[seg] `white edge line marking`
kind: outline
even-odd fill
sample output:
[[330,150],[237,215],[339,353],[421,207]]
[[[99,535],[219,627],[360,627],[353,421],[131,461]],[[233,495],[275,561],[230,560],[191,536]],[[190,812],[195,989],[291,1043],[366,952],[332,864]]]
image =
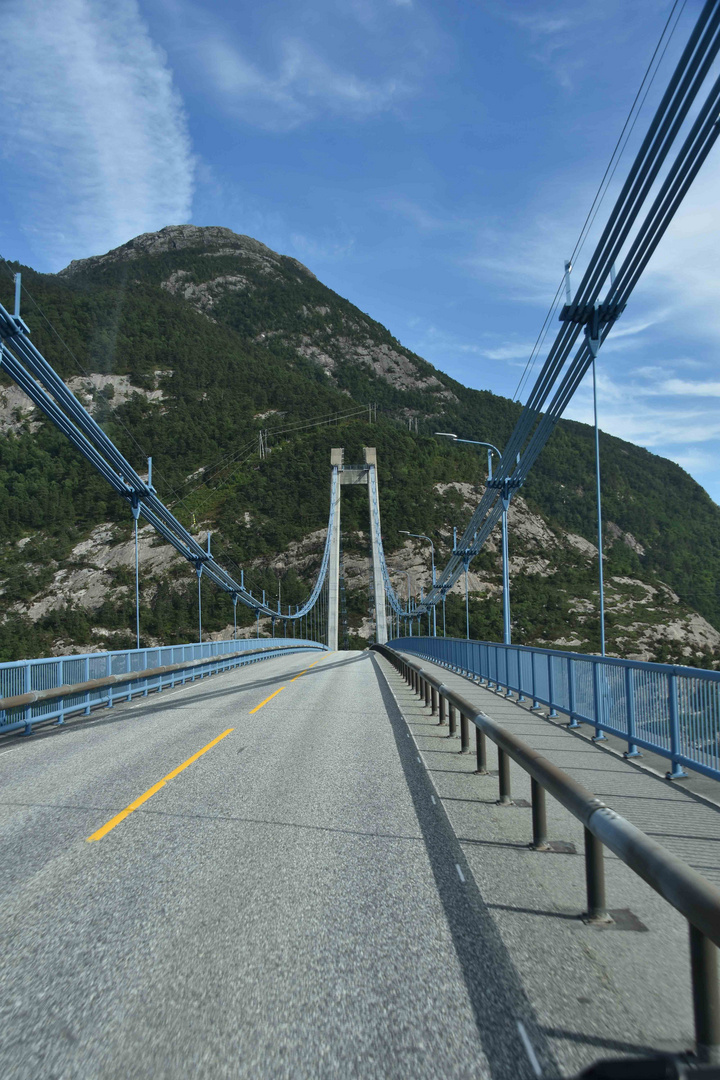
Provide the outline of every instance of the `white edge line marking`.
[[436,806],[436,801],[435,796],[431,794],[431,800],[434,806],[435,804]]
[[538,1080],[541,1080],[543,1074],[532,1044],[522,1021],[517,1020],[517,1027],[526,1052],[534,1073]]
[[13,747],[13,748],[3,751],[0,752],[0,756],[13,752],[20,749],[22,747]]
[[419,755],[418,754],[417,759],[418,763],[421,763],[421,759]]
[[459,878],[462,883],[465,883],[466,880],[459,864],[455,863],[456,869]]

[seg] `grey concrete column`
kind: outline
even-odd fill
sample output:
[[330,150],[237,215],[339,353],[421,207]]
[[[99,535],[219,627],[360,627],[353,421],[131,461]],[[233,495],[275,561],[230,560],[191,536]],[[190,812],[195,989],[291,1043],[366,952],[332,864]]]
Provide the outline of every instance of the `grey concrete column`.
[[339,585],[341,522],[341,473],[343,462],[343,448],[332,448],[331,453],[331,464],[333,472],[337,474],[336,479],[334,500],[333,529],[331,540],[328,573],[328,648],[332,651],[337,650],[339,637],[339,606],[340,594]]
[[367,447],[364,449],[365,459],[369,474],[368,481],[370,525],[376,632],[376,643],[383,644],[387,642],[387,632],[384,579],[382,572],[382,563],[380,551],[380,520],[376,449]]

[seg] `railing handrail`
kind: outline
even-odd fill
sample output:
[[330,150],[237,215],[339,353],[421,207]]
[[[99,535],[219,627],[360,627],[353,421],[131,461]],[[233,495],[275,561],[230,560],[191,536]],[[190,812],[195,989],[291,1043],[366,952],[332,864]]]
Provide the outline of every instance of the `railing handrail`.
[[697,668],[647,661],[633,660],[590,653],[578,653],[567,650],[556,650],[540,647],[515,644],[508,644],[477,639],[453,638],[416,637],[393,640],[397,641],[401,640],[426,643],[430,641],[453,641],[460,645],[480,645],[504,651],[513,651],[539,654],[566,659],[598,663],[610,666],[626,667],[665,674],[672,674],[685,678],[699,678],[720,682],[720,671],[703,668]]
[[[606,805],[590,791],[515,735],[507,730],[425,668],[389,646],[376,644],[372,648],[385,656],[400,670],[414,672],[422,695],[423,684],[460,713],[465,722],[462,737],[467,740],[467,722],[473,723],[477,730],[479,759],[481,754],[480,740],[486,736],[497,745],[499,758],[505,753],[526,771],[542,790],[542,811],[536,809],[541,797],[533,784],[533,824],[541,815],[544,820],[544,790],[549,791],[584,827],[589,910],[593,915],[604,914],[605,895],[602,845],[607,846],[626,865],[685,917],[690,925],[692,982],[697,1046],[705,1058],[720,1056],[720,1000],[718,996],[717,957],[714,947],[720,945],[720,890],[691,867]],[[501,801],[508,797],[509,774],[500,763]],[[600,910],[593,896],[602,898]],[[441,704],[440,723],[445,715]],[[503,782],[507,785],[503,797]]]
[[[0,699],[0,711],[4,711],[58,699],[64,697],[69,697],[110,686],[120,686],[137,681],[154,678],[176,672],[188,670],[205,665],[216,657],[203,657],[139,671],[113,674],[74,684],[68,684],[42,690],[36,690]],[[240,657],[245,657],[281,651],[285,654],[293,649],[306,650],[309,645],[299,642],[294,645],[280,643],[250,650],[244,649],[224,655],[223,660],[228,661]]]
[[71,660],[95,659],[101,657],[131,656],[160,650],[186,648],[212,648],[224,645],[233,644],[239,647],[239,651],[256,646],[258,641],[269,641],[294,643],[306,646],[314,645],[321,649],[326,648],[324,643],[302,638],[232,638],[209,641],[151,645],[135,648],[96,651],[83,653],[75,653],[52,656],[27,658],[17,660],[0,662],[0,671],[22,666]]
[[675,780],[685,778],[684,766],[720,781],[720,672],[524,646],[452,638],[412,637],[392,639],[389,645],[438,663],[447,664],[498,688],[505,687],[508,696],[532,697],[534,710],[546,704],[553,719],[560,711],[569,717],[571,729],[586,723],[595,727],[595,740],[603,740],[608,733],[627,742],[627,757],[636,758],[642,747],[668,759],[672,766],[666,777]]

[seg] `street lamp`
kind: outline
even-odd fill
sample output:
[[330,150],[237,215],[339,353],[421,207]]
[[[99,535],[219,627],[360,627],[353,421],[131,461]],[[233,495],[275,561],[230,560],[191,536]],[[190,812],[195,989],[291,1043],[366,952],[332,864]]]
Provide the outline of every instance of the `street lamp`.
[[[400,533],[410,537],[423,539],[427,540],[431,547],[432,582],[433,588],[435,587],[436,581],[436,575],[434,555],[434,544],[430,537],[424,534],[414,534],[406,530],[399,530]],[[436,637],[436,605],[433,603],[433,636]]]
[[[511,644],[509,577],[508,517],[508,511],[511,494],[510,486],[506,480],[501,487],[502,513],[502,551],[503,573],[503,639],[505,644]],[[435,432],[437,436],[447,437],[456,442],[488,447],[488,484],[492,479],[492,452],[496,453],[502,462],[502,452],[495,446],[487,442],[459,438],[455,433]],[[467,583],[467,562],[466,564],[466,585]]]

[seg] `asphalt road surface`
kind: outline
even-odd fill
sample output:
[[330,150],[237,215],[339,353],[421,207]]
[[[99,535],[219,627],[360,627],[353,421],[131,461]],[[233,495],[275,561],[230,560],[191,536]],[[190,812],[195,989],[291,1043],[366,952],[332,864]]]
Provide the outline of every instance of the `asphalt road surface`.
[[491,1078],[517,1080],[555,1072],[527,999],[384,680],[377,657],[369,653],[303,654],[256,664],[32,736],[0,742],[0,927],[0,1074],[6,1079],[233,1077]]

